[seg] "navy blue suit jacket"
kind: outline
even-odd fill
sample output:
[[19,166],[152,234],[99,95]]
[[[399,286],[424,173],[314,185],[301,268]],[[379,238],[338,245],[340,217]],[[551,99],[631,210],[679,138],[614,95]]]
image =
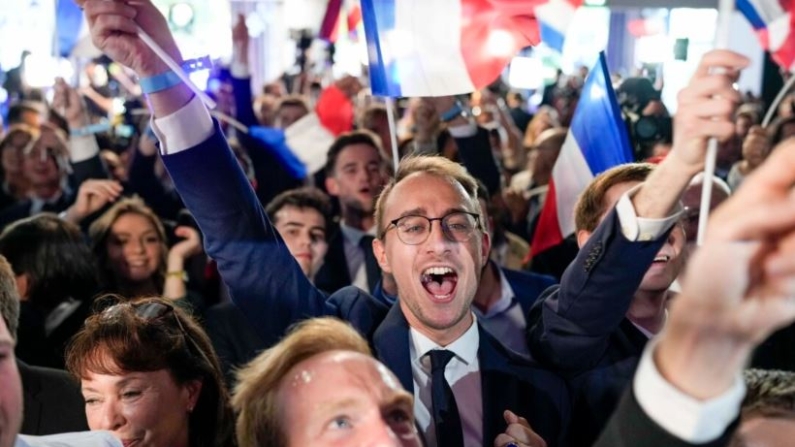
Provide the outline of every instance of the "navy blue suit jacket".
[[528,315],[528,342],[531,355],[542,364],[555,370],[568,379],[574,402],[572,425],[578,429],[572,433],[571,444],[577,446],[590,446],[604,427],[610,415],[615,409],[624,390],[631,381],[639,361],[647,339],[625,316],[632,299],[646,272],[667,238],[667,233],[653,242],[632,242],[627,240],[621,231],[617,212],[613,209],[595,231],[564,274],[560,285],[545,292]]
[[[251,321],[255,330],[267,345],[276,342],[292,324],[302,319],[320,316],[334,316],[349,322],[370,341],[378,358],[395,373],[404,386],[411,390],[412,380],[409,351],[408,325],[398,306],[391,309],[356,287],[347,287],[327,297],[309,282],[266,217],[260,204],[230,151],[217,125],[214,136],[192,149],[163,157],[176,186],[188,208],[194,215],[205,236],[205,250],[214,259],[235,303]],[[495,437],[507,428],[502,416],[504,409],[511,409],[525,417],[550,446],[563,445],[570,408],[568,391],[561,379],[502,348],[490,335],[481,330],[479,351],[484,409],[484,445],[491,445]]]

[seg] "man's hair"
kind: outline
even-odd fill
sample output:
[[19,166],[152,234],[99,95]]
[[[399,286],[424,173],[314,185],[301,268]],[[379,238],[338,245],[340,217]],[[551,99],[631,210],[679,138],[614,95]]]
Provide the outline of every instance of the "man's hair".
[[283,97],[278,100],[274,109],[275,114],[279,114],[283,108],[288,107],[300,107],[304,109],[307,114],[310,110],[309,106],[306,100],[302,96],[298,95],[288,95]]
[[630,163],[617,166],[607,170],[597,176],[580,195],[575,207],[575,222],[576,230],[594,231],[600,222],[603,215],[608,210],[608,205],[604,200],[608,190],[615,185],[630,182],[644,182],[655,165],[644,163]]
[[361,114],[358,121],[358,126],[361,128],[370,130],[374,127],[374,123],[376,119],[381,118],[387,118],[387,111],[386,107],[382,104],[376,104],[372,104],[365,108]]
[[[66,366],[70,373],[79,380],[93,374],[119,375],[128,372],[148,372],[166,369],[180,386],[197,379],[203,384],[195,406],[189,417],[189,445],[200,447],[218,447],[232,445],[234,419],[219,362],[209,338],[197,321],[173,302],[160,298],[141,298],[130,301],[121,297],[107,296],[100,299],[98,303],[107,307],[88,318],[83,327],[70,341],[66,355]],[[139,315],[137,306],[158,304],[171,309],[160,316],[144,317]],[[174,402],[160,402],[167,406]]]
[[95,268],[90,251],[79,228],[75,225],[64,221],[54,215],[45,213],[15,222],[4,230],[0,236],[0,253],[7,259],[16,275],[26,275],[28,280],[27,299],[39,309],[50,310],[66,299],[89,300],[96,294],[97,282]]
[[269,202],[265,210],[269,219],[275,224],[277,220],[276,217],[277,213],[286,206],[292,206],[301,209],[312,209],[320,213],[324,220],[327,227],[331,221],[331,203],[328,197],[319,189],[312,187],[304,187],[297,189],[286,191],[278,195]]
[[328,150],[325,171],[327,177],[333,177],[335,173],[336,165],[340,153],[349,146],[359,144],[369,145],[375,149],[384,163],[380,139],[376,134],[368,130],[361,129],[345,133],[337,137]]
[[290,370],[300,363],[321,353],[340,350],[355,352],[371,356],[371,352],[365,339],[348,324],[333,318],[325,317],[307,320],[297,324],[280,342],[259,355],[237,373],[238,380],[232,399],[232,405],[238,416],[236,428],[238,447],[255,447],[259,446],[284,447],[288,443],[287,434],[284,430],[282,412],[278,405],[278,391],[282,382]]
[[747,392],[742,407],[742,413],[744,417],[757,416],[775,417],[777,415],[784,414],[790,417],[795,417],[795,373],[787,371],[752,369],[744,371],[744,380],[746,384]]
[[[744,421],[758,417],[765,418],[774,418],[795,420],[795,373],[787,371],[752,369],[743,371],[747,392],[741,408],[741,414]],[[730,441],[729,447],[749,447],[750,443],[737,431]]]
[[[408,177],[416,173],[423,173],[436,176],[454,184],[458,184],[462,186],[471,202],[473,208],[480,217],[481,228],[485,227],[481,210],[478,200],[478,184],[476,179],[469,174],[463,166],[442,156],[410,156],[402,159],[399,164],[396,174],[383,189],[376,203],[375,211],[377,238],[382,239],[385,233],[384,223],[385,203],[395,186]],[[425,194],[433,194],[426,191]]]
[[158,236],[160,247],[160,257],[158,267],[153,276],[153,282],[161,288],[164,283],[166,275],[168,249],[166,232],[161,219],[140,198],[136,196],[119,200],[90,225],[88,232],[91,245],[91,249],[99,267],[100,280],[104,291],[118,292],[119,288],[108,257],[107,243],[111,233],[111,229],[118,219],[127,214],[133,214],[149,219]]
[[20,124],[24,123],[24,113],[36,113],[43,117],[44,106],[45,105],[30,101],[22,101],[12,105],[8,108],[7,121],[8,125]]
[[12,338],[16,339],[19,320],[20,304],[20,300],[16,286],[15,276],[11,266],[5,258],[0,255],[0,315],[4,321]]

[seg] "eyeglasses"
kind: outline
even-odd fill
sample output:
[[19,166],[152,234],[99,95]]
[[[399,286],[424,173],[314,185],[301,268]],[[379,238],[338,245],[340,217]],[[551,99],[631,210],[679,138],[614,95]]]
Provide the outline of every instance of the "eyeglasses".
[[480,228],[480,218],[478,214],[462,211],[454,211],[441,217],[431,218],[420,215],[407,215],[391,221],[385,232],[394,227],[400,240],[407,245],[418,245],[424,243],[428,238],[431,232],[432,221],[439,221],[444,235],[449,241],[456,242],[464,242],[470,239],[475,230]]
[[136,303],[122,303],[116,304],[106,309],[102,314],[103,318],[111,319],[119,316],[125,307],[132,307],[136,317],[148,322],[159,319],[171,313],[179,329],[188,345],[192,345],[193,348],[206,363],[208,367],[213,367],[214,363],[210,360],[200,346],[184,327],[180,319],[174,311],[174,306],[155,301],[145,301]]

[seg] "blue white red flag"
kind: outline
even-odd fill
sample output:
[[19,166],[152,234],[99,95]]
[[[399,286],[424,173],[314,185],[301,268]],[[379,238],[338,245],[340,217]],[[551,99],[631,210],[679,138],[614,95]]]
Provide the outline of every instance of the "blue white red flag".
[[632,151],[626,127],[611,83],[604,53],[602,52],[596,65],[590,72],[585,84],[566,139],[554,167],[545,203],[538,222],[531,246],[533,256],[561,243],[563,239],[575,231],[574,210],[577,199],[581,193],[598,174],[614,166],[633,161]]
[[746,18],[754,29],[763,48],[770,52],[775,62],[783,68],[789,71],[793,70],[795,62],[795,22],[795,18],[792,13],[795,3],[791,0],[736,0],[736,7]]
[[368,47],[370,79],[373,93],[379,96],[444,96],[468,93],[486,86],[495,80],[520,49],[537,43],[545,37],[553,48],[561,48],[567,25],[582,0],[361,0],[361,7]]

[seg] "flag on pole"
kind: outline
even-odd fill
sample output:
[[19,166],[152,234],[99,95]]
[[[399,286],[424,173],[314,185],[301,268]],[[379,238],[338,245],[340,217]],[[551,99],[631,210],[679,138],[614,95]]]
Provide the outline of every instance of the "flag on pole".
[[553,170],[545,203],[538,222],[531,246],[532,254],[535,255],[562,242],[564,238],[573,233],[575,229],[574,218],[574,207],[580,194],[598,174],[614,166],[633,161],[631,147],[625,123],[622,119],[618,103],[611,83],[604,52],[601,52],[597,64],[588,75],[567,136]]
[[[583,0],[361,0],[361,7],[368,47],[369,67],[372,91],[375,95],[392,97],[409,96],[445,96],[468,93],[479,89],[493,82],[520,49],[538,43],[546,34],[554,47],[562,47],[562,37],[573,13]],[[538,25],[541,19],[546,25]]]
[[791,13],[795,5],[793,0],[736,0],[736,7],[747,19],[755,31],[762,47],[769,52],[776,63],[783,68],[789,71],[793,70],[795,62],[795,16]]
[[72,56],[90,58],[97,57],[103,54],[92,44],[87,22],[84,20],[83,12],[77,5],[74,0],[57,0],[56,7],[56,26],[54,56],[67,58]]

